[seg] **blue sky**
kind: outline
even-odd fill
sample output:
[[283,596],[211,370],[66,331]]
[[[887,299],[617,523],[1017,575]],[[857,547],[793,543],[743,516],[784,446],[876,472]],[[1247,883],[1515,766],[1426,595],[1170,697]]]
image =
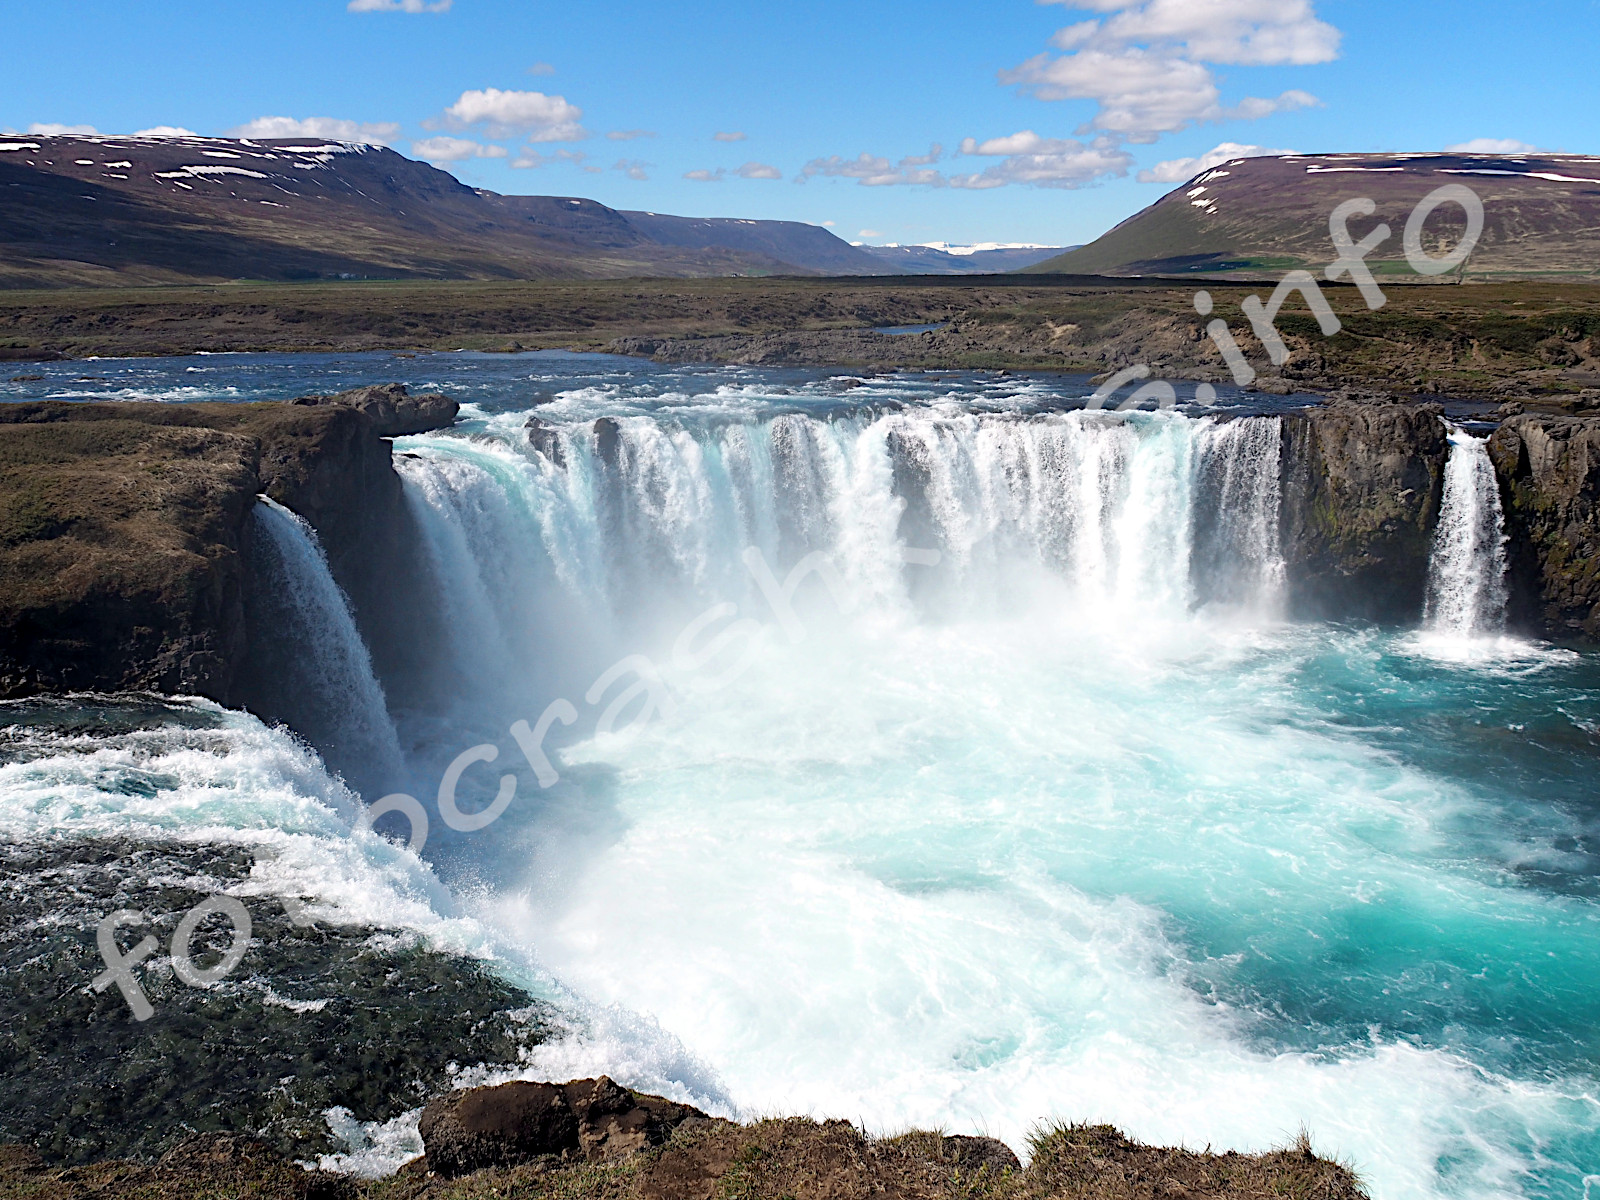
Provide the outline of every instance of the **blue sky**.
[[650,6],[627,0],[304,0],[12,3],[6,11],[6,69],[0,76],[0,130],[79,125],[114,134],[166,126],[219,135],[240,130],[368,137],[434,160],[466,182],[504,192],[588,196],[618,208],[826,222],[849,241],[1084,242],[1153,200],[1222,143],[1301,151],[1434,150],[1485,139],[1574,152],[1596,153],[1600,8],[1594,0],[1523,0],[1519,5],[1315,0],[1082,0],[1076,5],[1015,0],[817,0],[802,6],[703,1]]

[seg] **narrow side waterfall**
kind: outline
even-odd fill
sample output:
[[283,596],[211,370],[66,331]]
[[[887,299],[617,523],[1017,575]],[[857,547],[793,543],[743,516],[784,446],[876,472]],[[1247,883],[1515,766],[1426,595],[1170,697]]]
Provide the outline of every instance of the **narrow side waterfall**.
[[270,581],[268,603],[259,617],[269,624],[256,652],[257,673],[271,676],[259,685],[271,689],[272,709],[289,726],[320,747],[328,764],[364,792],[386,787],[404,777],[402,756],[382,691],[344,593],[332,576],[315,530],[300,516],[266,496],[260,496],[255,513],[258,570]]
[[1451,427],[1442,506],[1430,558],[1425,624],[1433,632],[1465,637],[1492,635],[1504,630],[1507,599],[1505,532],[1497,478],[1487,450],[1487,439],[1475,437],[1459,428]]

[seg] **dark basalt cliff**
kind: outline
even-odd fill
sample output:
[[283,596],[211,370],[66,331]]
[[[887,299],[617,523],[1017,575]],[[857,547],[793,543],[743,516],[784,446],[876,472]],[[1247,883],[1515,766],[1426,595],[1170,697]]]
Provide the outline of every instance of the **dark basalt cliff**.
[[1341,401],[1284,418],[1282,535],[1291,606],[1299,614],[1323,617],[1354,617],[1393,622],[1415,621],[1421,614],[1425,598],[1430,542],[1440,509],[1444,469],[1449,451],[1439,406]]
[[317,528],[334,572],[372,642],[393,656],[416,642],[405,635],[417,608],[389,602],[395,584],[413,578],[417,544],[385,437],[449,425],[457,406],[443,396],[410,397],[397,385],[280,404],[29,403],[0,406],[0,695],[16,696],[48,691],[145,689],[246,705],[260,694],[260,681],[248,678],[252,520],[257,495],[264,493],[304,516]]
[[[260,581],[261,561],[253,536],[257,495],[264,493],[301,515],[317,530],[335,579],[346,592],[392,706],[417,706],[452,681],[436,678],[441,621],[430,569],[385,438],[449,425],[457,406],[445,397],[411,397],[393,385],[283,403],[166,405],[38,402],[0,406],[0,696],[81,690],[198,694],[300,728],[315,724],[297,680],[298,649],[273,634],[282,600]],[[1437,406],[1339,400],[1284,417],[1282,440],[1282,542],[1294,615],[1406,624],[1420,619],[1449,446]],[[1490,442],[1505,508],[1514,631],[1572,642],[1600,642],[1600,418],[1525,415],[1507,420]]]
[[1600,418],[1521,415],[1508,419],[1491,437],[1489,448],[1500,481],[1506,525],[1514,623],[1559,637],[1600,641]]

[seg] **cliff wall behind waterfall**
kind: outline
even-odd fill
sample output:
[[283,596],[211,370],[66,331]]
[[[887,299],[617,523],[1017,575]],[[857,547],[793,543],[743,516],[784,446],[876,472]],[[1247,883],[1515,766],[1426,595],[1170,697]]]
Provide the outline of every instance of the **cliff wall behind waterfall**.
[[1508,540],[1513,622],[1525,627],[1546,631],[1552,636],[1600,641],[1600,418],[1521,415],[1504,422],[1490,439],[1489,448],[1501,485]]
[[416,545],[385,437],[443,427],[455,419],[456,403],[440,396],[409,397],[401,386],[267,404],[31,403],[0,406],[0,692],[13,697],[45,691],[138,689],[198,694],[236,705],[260,698],[261,681],[247,678],[252,651],[252,513],[262,492],[306,517],[318,530],[335,576],[346,591],[369,642],[387,654],[378,665],[392,671],[413,639],[415,616],[390,600],[392,590],[410,583]]

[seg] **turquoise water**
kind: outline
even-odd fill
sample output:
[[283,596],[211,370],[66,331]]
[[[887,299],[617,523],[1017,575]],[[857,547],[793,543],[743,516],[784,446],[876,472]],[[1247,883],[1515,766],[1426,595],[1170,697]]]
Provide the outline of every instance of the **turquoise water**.
[[[323,896],[324,913],[378,912],[484,954],[574,1013],[574,1035],[541,1051],[528,1073],[563,1077],[597,1070],[731,1112],[844,1114],[886,1131],[918,1123],[1021,1140],[1043,1118],[1108,1120],[1147,1141],[1262,1149],[1308,1127],[1320,1149],[1351,1160],[1379,1197],[1585,1196],[1600,1174],[1600,657],[1513,639],[1283,620],[1271,414],[1219,425],[1204,413],[1078,414],[1082,380],[954,375],[881,377],[843,394],[825,372],[667,369],[598,356],[229,357],[93,365],[109,393],[166,399],[246,398],[402,378],[471,399],[458,431],[401,440],[399,461],[451,618],[447,655],[466,683],[424,710],[391,713],[419,796],[429,808],[445,762],[480,741],[501,751],[462,785],[464,810],[487,803],[503,770],[517,775],[517,799],[488,830],[455,833],[436,820],[421,858],[350,826],[358,801],[283,737],[236,713],[215,716],[229,731],[52,734],[0,770],[0,817],[10,838],[141,823],[170,835],[283,840],[283,878]],[[550,739],[558,781],[541,789],[508,731],[561,696],[576,715]],[[801,584],[786,621],[744,558],[754,548],[779,583],[810,552],[825,554],[837,578]],[[599,713],[632,680],[650,683],[603,733]],[[60,363],[33,394],[86,391]],[[591,702],[587,691],[608,665],[634,664]],[[548,430],[543,453],[525,440],[530,413]]]

